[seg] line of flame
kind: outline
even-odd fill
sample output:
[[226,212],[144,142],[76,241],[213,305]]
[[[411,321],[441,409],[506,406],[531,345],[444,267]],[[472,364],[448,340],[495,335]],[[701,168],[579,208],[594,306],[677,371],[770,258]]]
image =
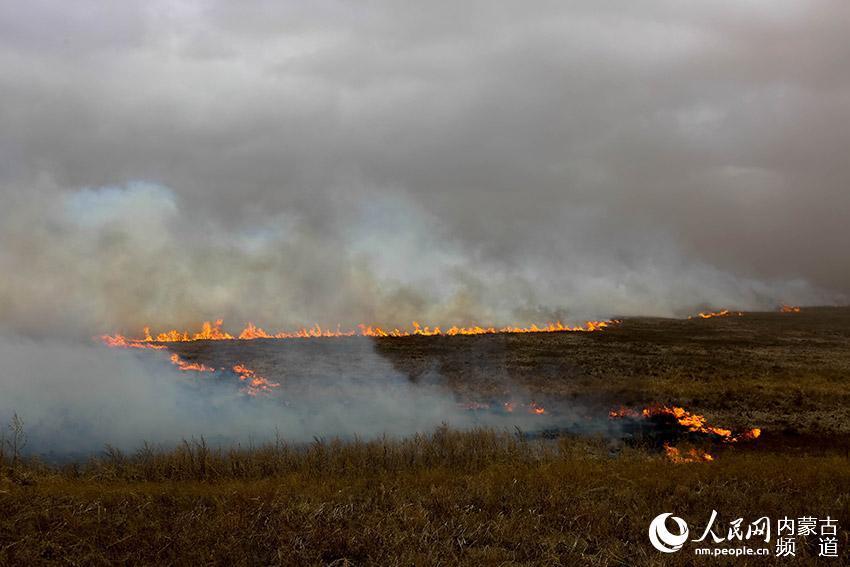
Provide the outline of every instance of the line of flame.
[[620,322],[616,320],[600,321],[588,321],[582,325],[565,325],[559,321],[541,326],[534,324],[527,327],[512,326],[500,327],[483,327],[479,326],[463,327],[453,326],[445,330],[440,327],[423,326],[414,321],[411,329],[385,329],[377,326],[359,325],[356,330],[343,330],[338,326],[334,329],[323,328],[318,324],[308,328],[302,328],[296,331],[271,333],[249,322],[241,332],[235,336],[222,329],[222,319],[213,322],[205,321],[198,332],[172,330],[156,334],[151,333],[150,327],[144,327],[142,338],[131,338],[118,334],[101,336],[105,343],[115,343],[115,346],[126,346],[134,348],[144,348],[144,344],[157,343],[186,342],[204,340],[234,340],[281,339],[358,336],[371,337],[444,336],[469,335],[534,333],[553,332],[591,332],[598,331]]
[[[245,385],[243,392],[252,396],[270,393],[274,388],[279,388],[280,384],[272,381],[258,374],[253,370],[240,363],[232,367],[233,372]],[[167,350],[167,346],[153,343],[149,341],[128,339],[119,335],[113,336],[105,335],[100,338],[104,344],[111,348]],[[216,372],[217,369],[198,362],[190,362],[182,358],[176,353],[172,352],[169,357],[169,361],[180,370],[186,372]]]
[[723,309],[716,312],[701,312],[694,316],[689,316],[688,319],[692,319],[696,318],[705,319],[716,318],[718,317],[743,316],[743,312],[739,311],[731,311],[727,309]]
[[761,434],[761,430],[757,428],[750,429],[736,435],[729,429],[709,425],[706,418],[701,415],[692,413],[681,407],[658,404],[653,404],[639,411],[624,407],[609,411],[609,419],[631,418],[635,419],[639,418],[648,419],[658,415],[670,415],[683,427],[693,432],[712,434],[722,438],[724,442],[733,443],[743,440],[752,440],[758,438]]
[[269,393],[272,389],[280,387],[279,383],[273,382],[257,374],[254,370],[247,367],[240,363],[233,366],[233,370],[239,378],[239,379],[247,384],[245,392],[253,396]]

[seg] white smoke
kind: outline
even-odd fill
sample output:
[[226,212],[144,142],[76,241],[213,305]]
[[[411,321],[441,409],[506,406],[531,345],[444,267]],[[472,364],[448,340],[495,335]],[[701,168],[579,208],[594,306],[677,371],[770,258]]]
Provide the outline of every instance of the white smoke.
[[[137,449],[144,441],[167,447],[186,439],[203,437],[211,443],[228,445],[266,442],[276,435],[289,442],[305,442],[317,437],[372,437],[383,434],[405,435],[433,429],[443,423],[465,428],[476,422],[474,416],[457,404],[452,396],[437,385],[413,385],[362,342],[358,375],[338,368],[324,376],[312,376],[317,380],[311,389],[281,389],[268,396],[250,397],[241,391],[239,379],[224,370],[213,373],[181,372],[169,363],[165,351],[133,351],[55,341],[0,337],[0,420],[5,426],[16,412],[23,420],[31,452],[56,456],[97,452],[107,444],[126,450]],[[304,369],[295,365],[285,370],[293,375]]]
[[568,215],[558,229],[531,233],[532,238],[518,243],[521,259],[503,263],[455,242],[434,218],[400,197],[364,198],[359,206],[348,203],[337,227],[315,227],[296,215],[280,215],[260,226],[228,227],[199,219],[170,189],[152,184],[134,183],[124,186],[61,192],[58,200],[30,199],[3,213],[0,229],[0,325],[28,335],[88,337],[113,330],[138,333],[142,326],[194,328],[201,320],[223,318],[233,331],[250,321],[279,331],[312,325],[354,327],[359,323],[407,327],[413,319],[429,325],[524,324],[606,318],[615,315],[683,315],[703,306],[770,310],[780,302],[805,304],[834,302],[836,298],[799,281],[764,282],[731,274],[690,258],[661,232],[606,247],[591,211]]

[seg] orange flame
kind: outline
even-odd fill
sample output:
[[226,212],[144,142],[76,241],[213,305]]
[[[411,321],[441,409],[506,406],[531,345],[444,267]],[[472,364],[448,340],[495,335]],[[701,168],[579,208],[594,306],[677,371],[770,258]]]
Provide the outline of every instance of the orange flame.
[[652,404],[639,412],[625,407],[609,411],[609,418],[613,419],[642,417],[648,419],[658,415],[668,415],[673,417],[679,424],[690,432],[694,432],[714,435],[720,437],[725,443],[734,443],[739,441],[754,440],[760,436],[761,430],[757,428],[748,430],[736,435],[729,429],[709,425],[706,418],[701,415],[692,413],[681,407],[658,404]]
[[[242,391],[253,396],[269,393],[272,389],[280,387],[279,384],[259,375],[253,370],[241,364],[233,365],[233,371],[241,381],[246,382],[246,386]],[[161,350],[167,349],[167,345],[154,344],[154,340],[151,336],[148,328],[144,329],[145,339],[128,339],[120,335],[104,335],[99,338],[103,343],[112,348],[131,348]],[[200,340],[229,340],[234,338],[220,330],[221,320],[213,324],[205,323],[201,331],[190,338],[188,334],[170,334],[165,336],[180,336],[179,341]],[[216,369],[201,363],[185,361],[176,353],[170,353],[169,361],[181,371],[204,372],[215,372]],[[157,335],[157,341],[165,335]]]
[[121,335],[117,334],[113,336],[109,335],[103,335],[99,338],[105,345],[111,348],[126,348],[149,349],[167,349],[165,345],[148,344],[147,342],[141,340],[129,339]]
[[723,309],[716,312],[701,312],[694,316],[689,316],[688,319],[698,318],[705,319],[715,318],[720,317],[739,316],[743,316],[743,312],[737,311],[738,312],[733,312],[727,309]]
[[754,440],[760,437],[761,433],[761,428],[753,428],[748,430],[738,436],[737,439],[744,441]]
[[249,321],[245,327],[236,337],[222,330],[222,319],[214,322],[204,321],[200,332],[179,331],[175,329],[152,335],[148,326],[143,328],[143,338],[135,339],[125,337],[121,335],[108,336],[110,340],[127,343],[129,348],[143,348],[140,344],[151,343],[185,342],[203,340],[228,340],[281,339],[360,336],[375,337],[441,336],[559,332],[589,332],[600,331],[621,321],[616,320],[602,321],[588,321],[581,325],[569,326],[559,321],[541,326],[534,324],[527,327],[514,326],[498,327],[484,327],[480,326],[462,327],[453,326],[444,330],[439,327],[422,326],[414,320],[410,329],[385,329],[377,326],[359,325],[357,330],[342,330],[339,325],[334,329],[323,328],[319,325],[294,331],[271,333]]
[[248,368],[242,364],[237,364],[233,366],[233,371],[239,378],[239,379],[247,384],[244,391],[250,395],[255,396],[264,393],[269,393],[272,389],[280,387],[279,383],[273,382],[259,375],[252,369]]
[[[708,425],[704,416],[689,412],[683,408],[675,406],[670,407],[659,404],[655,404],[645,408],[639,412],[630,408],[622,407],[609,411],[609,417],[613,419],[626,418],[649,418],[659,415],[668,415],[674,418],[681,426],[689,431],[715,435],[720,437],[724,442],[733,443],[741,439],[756,439],[760,434],[760,429],[753,429],[733,437],[732,430]],[[710,453],[692,447],[684,451],[665,442],[663,448],[667,459],[674,463],[710,462],[715,459]]]
[[182,371],[211,372],[215,372],[215,369],[200,363],[195,363],[186,361],[181,358],[176,353],[172,353],[169,360]]
[[780,312],[783,313],[797,313],[801,312],[801,308],[798,306],[794,306],[783,304],[780,307]]
[[641,413],[633,409],[622,406],[620,408],[614,409],[609,411],[609,419],[630,418],[635,418],[640,417]]
[[679,448],[671,446],[665,443],[664,446],[665,455],[671,462],[676,463],[709,462],[713,461],[714,459],[712,455],[706,452],[701,451],[695,448],[691,448],[686,452],[681,452]]

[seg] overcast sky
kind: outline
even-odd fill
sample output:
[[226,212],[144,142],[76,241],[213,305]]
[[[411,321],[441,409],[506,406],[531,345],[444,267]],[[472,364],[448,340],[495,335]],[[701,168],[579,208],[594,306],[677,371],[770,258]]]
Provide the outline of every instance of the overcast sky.
[[698,306],[772,308],[778,302],[825,303],[846,301],[850,284],[850,2],[809,0],[466,2],[29,2],[0,1],[0,325],[41,333],[45,317],[72,331],[93,332],[142,324],[178,325],[218,316],[282,327],[317,322],[402,324],[415,317],[437,323],[538,322],[542,319],[635,314],[681,315]]

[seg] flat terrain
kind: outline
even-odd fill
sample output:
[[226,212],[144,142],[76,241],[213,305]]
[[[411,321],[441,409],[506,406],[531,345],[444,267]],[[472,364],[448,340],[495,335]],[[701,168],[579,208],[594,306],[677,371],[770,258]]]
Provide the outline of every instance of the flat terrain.
[[[0,468],[0,564],[195,564],[566,565],[690,565],[698,562],[691,549],[664,555],[648,545],[647,527],[654,516],[667,511],[687,519],[696,538],[714,509],[726,524],[734,518],[828,516],[838,521],[839,558],[818,564],[848,564],[850,553],[850,308],[810,308],[798,313],[755,313],[706,320],[628,319],[604,332],[462,337],[417,337],[368,341],[354,339],[178,345],[174,348],[185,358],[214,364],[249,363],[288,389],[333,388],[333,372],[341,367],[365,381],[378,364],[417,383],[437,383],[461,401],[491,404],[525,396],[546,405],[551,420],[580,408],[584,415],[604,417],[613,406],[681,405],[719,425],[737,428],[761,427],[764,435],[754,442],[716,448],[714,462],[672,464],[658,448],[569,429],[549,440],[490,430],[463,432],[443,429],[416,437],[359,442],[316,441],[304,446],[280,444],[248,450],[218,450],[190,442],[170,452],[142,451],[130,456],[111,451],[89,462],[49,466],[30,461],[14,463],[7,451]],[[773,558],[760,563],[753,558],[705,559],[705,564],[817,564],[815,538],[800,537],[795,558]]]
[[746,313],[741,316],[683,320],[648,318],[632,318],[602,332],[424,338],[379,341],[377,350],[413,379],[430,371],[443,376],[452,388],[471,398],[499,397],[508,394],[507,388],[516,384],[538,399],[596,405],[603,409],[621,405],[640,406],[655,402],[683,406],[723,424],[763,428],[768,433],[832,435],[850,433],[850,308],[810,308],[798,313]]
[[282,391],[321,395],[324,388],[334,389],[341,374],[355,380],[369,380],[373,375],[393,369],[411,381],[436,383],[453,392],[459,402],[499,403],[511,399],[533,399],[556,412],[578,411],[591,416],[605,416],[610,408],[658,403],[683,406],[720,424],[737,427],[761,427],[768,437],[781,433],[791,441],[794,435],[842,437],[850,432],[850,308],[808,308],[799,313],[749,313],[709,319],[630,318],[601,332],[512,334],[478,336],[269,340],[172,344],[171,348],[186,359],[223,367],[240,361],[282,384]]

